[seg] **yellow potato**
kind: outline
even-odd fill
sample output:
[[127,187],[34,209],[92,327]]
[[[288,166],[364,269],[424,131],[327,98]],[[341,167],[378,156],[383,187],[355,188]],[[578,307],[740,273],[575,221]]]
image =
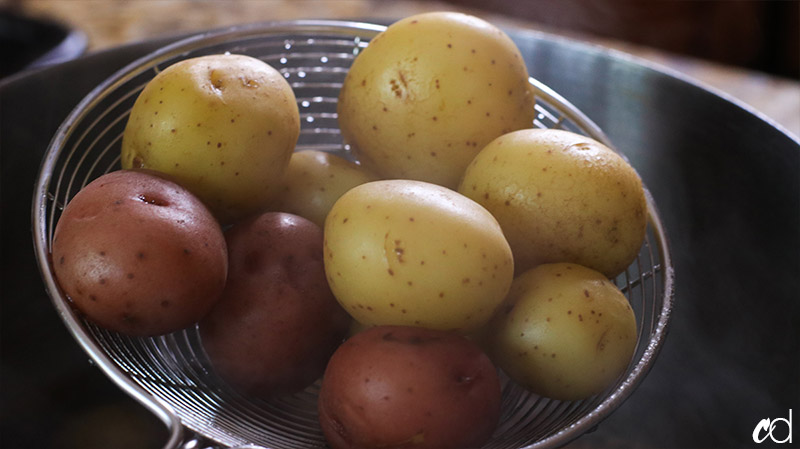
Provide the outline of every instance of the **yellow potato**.
[[334,205],[325,222],[324,264],[330,287],[341,304],[354,318],[365,326],[390,324],[418,326],[437,329],[469,331],[485,324],[506,295],[513,277],[513,258],[509,247],[495,219],[481,206],[454,191],[434,184],[410,180],[384,180],[362,184],[345,193]]
[[578,134],[561,130],[526,129],[510,133],[494,140],[481,151],[466,170],[458,191],[485,206],[499,221],[514,253],[517,272],[522,272],[540,263],[574,262],[597,270],[611,278],[625,270],[638,254],[645,235],[647,222],[647,204],[642,182],[632,166],[615,152],[599,142]]
[[330,153],[313,150],[305,150],[294,153],[291,158],[279,193],[269,209],[296,214],[310,220],[320,226],[324,226],[324,220],[336,200],[350,188],[367,182],[377,180],[375,176],[356,163]]
[[168,174],[199,197],[224,224],[260,211],[275,194],[299,136],[300,122],[296,100],[290,85],[278,71],[258,59],[242,55],[227,54],[198,57],[175,63],[161,72],[148,83],[135,102],[123,136],[121,162],[123,168],[148,168]]
[[638,339],[635,316],[627,299],[614,284],[599,272],[574,264],[562,263],[540,265],[515,279],[507,300],[489,326],[490,350],[495,361],[511,378],[537,394],[557,399],[572,400],[585,398],[604,390],[622,374],[631,360]]
[[362,164],[383,178],[408,178],[440,184],[454,189],[467,165],[482,147],[501,134],[531,126],[535,115],[534,102],[526,66],[517,47],[507,35],[493,25],[473,16],[448,12],[434,12],[415,15],[396,22],[375,38],[356,58],[345,80],[338,102],[339,124],[344,138]]

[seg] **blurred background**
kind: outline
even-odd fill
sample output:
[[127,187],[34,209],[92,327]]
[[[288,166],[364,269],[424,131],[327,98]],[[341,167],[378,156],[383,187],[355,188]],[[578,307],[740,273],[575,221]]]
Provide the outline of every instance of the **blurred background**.
[[[477,15],[499,26],[546,32],[621,52],[664,69],[752,107],[794,135],[800,135],[800,1],[586,0],[455,0],[446,1],[310,0],[0,0],[0,83],[82,55],[104,52],[127,45],[242,23],[305,18],[332,18],[389,21],[425,11],[452,10]],[[40,358],[59,339],[70,338],[55,316],[42,317],[41,322],[28,322],[8,314],[8,306],[2,322],[4,340],[0,349],[4,364],[0,372],[0,447],[102,448],[135,448],[160,447],[167,435],[160,422],[120,393],[98,370],[90,370],[88,384],[94,395],[88,396],[74,385],[87,385],[88,359],[75,344],[45,361]],[[601,432],[577,441],[569,447],[631,447],[623,441],[606,441],[610,436]],[[9,266],[20,262],[3,255],[0,286],[11,285],[5,277]],[[30,271],[30,279],[15,279],[16,284],[40,289],[36,272]],[[36,119],[62,120],[51,111],[39,111]],[[17,304],[22,312],[36,311],[43,304]],[[16,111],[0,110],[0,122],[7,122]],[[6,369],[9,362],[22,369],[17,373]],[[29,232],[29,222],[23,222],[19,231]],[[724,180],[709,178],[708,184],[716,185]],[[39,383],[49,386],[47,390],[35,388]],[[776,298],[755,298],[768,303]],[[29,337],[34,327],[38,338]],[[730,246],[720,238],[719,246]],[[26,195],[23,208],[29,207]],[[94,398],[119,398],[111,401]],[[20,238],[29,243],[27,234]]]
[[[759,110],[795,134],[800,135],[800,1],[586,0],[459,0],[437,1],[317,0],[0,0],[3,15],[0,25],[2,77],[32,65],[56,62],[83,52],[94,52],[133,42],[240,23],[301,18],[321,18],[394,19],[420,12],[447,9],[475,14],[502,26],[516,26],[562,35],[619,50],[676,70],[698,81],[727,93]],[[48,22],[46,26],[35,27],[19,18]]]

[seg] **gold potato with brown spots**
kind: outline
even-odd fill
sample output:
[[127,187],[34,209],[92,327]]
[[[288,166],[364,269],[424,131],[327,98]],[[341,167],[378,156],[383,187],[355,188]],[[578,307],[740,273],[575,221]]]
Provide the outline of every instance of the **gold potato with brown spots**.
[[516,382],[536,393],[551,398],[566,400],[582,399],[602,391],[622,375],[631,360],[637,341],[637,332],[635,315],[627,299],[615,285],[599,272],[574,264],[562,263],[540,265],[515,279],[506,303],[501,307],[486,333],[490,341],[490,352],[495,362]]
[[513,132],[495,139],[480,152],[467,169],[458,191],[486,207],[498,220],[512,248],[518,274],[541,263],[571,262],[590,267],[610,277],[618,276],[636,257],[644,240],[648,216],[645,192],[638,174],[622,157],[606,146],[588,137],[562,130],[527,129]]
[[296,152],[292,155],[277,197],[270,205],[270,210],[292,213],[303,217],[322,227],[328,213],[338,198],[351,188],[378,178],[359,165],[342,157],[326,152],[314,150],[305,150]]
[[385,324],[418,326],[436,329],[469,331],[485,324],[506,295],[513,277],[513,260],[511,251],[496,220],[482,206],[452,190],[434,184],[410,180],[384,180],[362,184],[345,193],[334,205],[325,222],[324,260],[326,275],[333,293],[344,307],[356,320],[367,326]]
[[300,126],[298,106],[291,87],[281,74],[263,61],[245,55],[221,54],[187,59],[169,66],[148,83],[135,102],[123,135],[121,159],[122,168],[147,168],[169,174],[203,200],[222,223],[227,224],[260,211],[275,194],[298,139]]
[[405,178],[431,182],[455,189],[465,168],[481,148],[501,134],[531,126],[535,115],[534,102],[527,69],[519,51],[511,39],[498,28],[476,17],[453,12],[434,12],[411,16],[393,24],[372,40],[356,58],[346,77],[338,102],[339,124],[344,138],[364,165],[383,178]]

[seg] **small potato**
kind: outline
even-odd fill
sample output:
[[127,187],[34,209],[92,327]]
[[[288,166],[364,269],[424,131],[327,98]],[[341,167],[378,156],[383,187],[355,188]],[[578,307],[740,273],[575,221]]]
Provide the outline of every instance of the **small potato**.
[[263,398],[299,391],[320,377],[330,356],[348,332],[351,320],[334,298],[326,282],[322,259],[322,231],[317,225],[301,217],[283,213],[266,213],[236,224],[226,232],[230,256],[230,270],[227,285],[220,301],[201,322],[199,327],[204,347],[218,373],[235,387],[248,394]]
[[495,219],[477,203],[449,189],[429,183],[409,180],[381,180],[360,185],[345,193],[334,205],[325,222],[325,271],[332,290],[339,301],[354,318],[364,325],[390,324],[419,326],[445,330],[469,331],[485,324],[506,295],[513,277],[513,258],[509,247]]
[[179,330],[193,324],[206,314],[219,298],[225,283],[228,267],[227,250],[222,230],[208,209],[186,189],[153,173],[131,170],[121,170],[101,176],[80,190],[67,205],[56,226],[52,247],[53,267],[59,285],[74,304],[88,319],[109,330],[136,336],[155,336]]
[[514,281],[506,303],[492,322],[487,333],[490,339],[490,353],[497,364],[513,379],[537,394],[557,399],[568,400],[582,399],[603,391],[622,374],[631,360],[637,341],[637,332],[635,316],[627,299],[614,284],[599,272],[574,264],[561,263],[541,265],[523,274]]
[[579,134],[561,130],[528,129],[518,131],[499,137],[484,148],[466,170],[458,191],[486,207],[498,220],[514,253],[517,274],[542,263],[571,262],[595,269],[612,278],[624,271],[637,256],[644,239],[648,217],[645,193],[639,175],[622,157],[601,143]]
[[326,438],[333,449],[397,449],[401,448],[434,449],[480,448],[490,437],[498,423],[501,403],[501,390],[496,368],[482,351],[466,338],[448,332],[401,326],[379,326],[364,331],[346,341],[333,355],[324,374],[318,401],[320,423]]
[[299,136],[300,124],[298,109],[293,91],[281,73],[262,61],[249,56],[226,54],[191,58],[171,65],[154,77],[145,87],[134,104],[123,135],[121,155],[122,168],[147,168],[169,174],[203,200],[223,224],[228,224],[260,211],[275,195]]
[[535,115],[534,102],[528,72],[520,52],[512,40],[498,28],[476,17],[452,12],[431,12],[408,17],[394,23],[373,39],[356,58],[346,77],[338,101],[339,123],[345,142],[349,143],[361,163],[382,178],[405,178],[431,182],[455,189],[464,170],[481,148],[501,134],[532,126]]
[[343,158],[330,153],[313,150],[296,151],[291,157],[283,183],[275,200],[270,206],[271,210],[296,214],[312,221],[322,228],[326,216],[337,199],[349,189],[378,178],[366,171],[362,166]]

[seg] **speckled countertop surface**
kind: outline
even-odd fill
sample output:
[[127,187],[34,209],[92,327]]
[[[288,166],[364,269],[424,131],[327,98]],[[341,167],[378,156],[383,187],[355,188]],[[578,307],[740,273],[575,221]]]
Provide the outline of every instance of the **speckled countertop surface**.
[[110,0],[1,0],[0,4],[10,4],[30,15],[55,19],[83,31],[88,39],[88,51],[96,51],[128,43],[181,33],[252,22],[306,18],[391,19],[431,10],[456,10],[478,15],[498,25],[526,28],[559,34],[628,53],[676,71],[704,85],[745,103],[774,121],[796,136],[800,135],[800,82],[763,73],[676,55],[611,39],[599,39],[497,14],[491,14],[438,1],[314,0],[140,0],[131,1]]

